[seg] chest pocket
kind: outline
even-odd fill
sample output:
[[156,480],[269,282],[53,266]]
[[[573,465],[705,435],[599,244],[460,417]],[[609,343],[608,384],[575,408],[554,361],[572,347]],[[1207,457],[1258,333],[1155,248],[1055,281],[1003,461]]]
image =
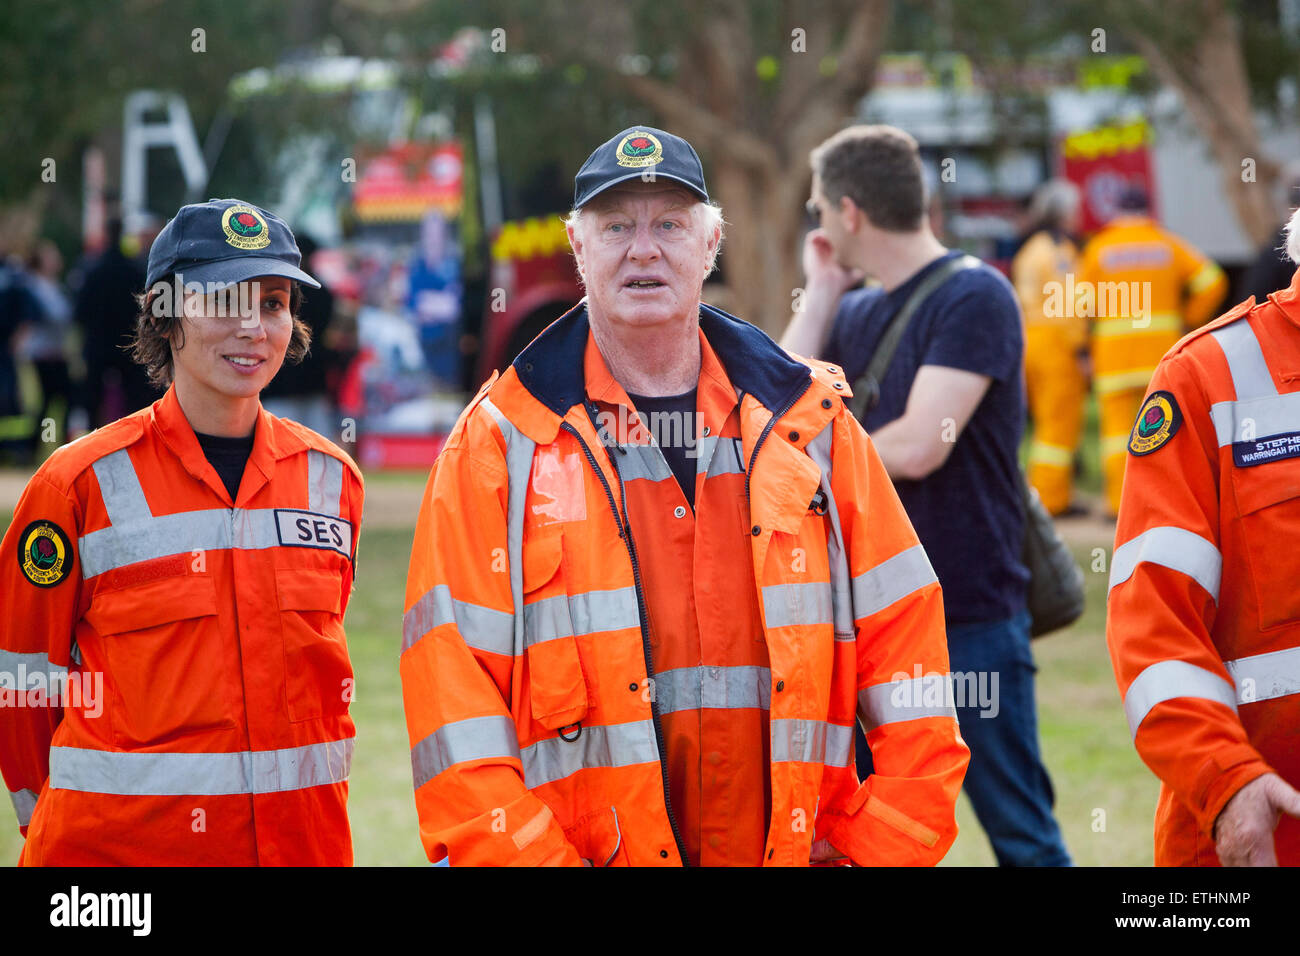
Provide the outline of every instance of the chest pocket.
[[239,684],[232,638],[223,634],[219,625],[217,596],[213,578],[203,575],[182,574],[95,593],[84,620],[101,638],[108,670],[104,687],[114,695],[110,715],[116,744],[127,747],[168,742],[195,733],[234,726]]
[[338,574],[327,570],[304,568],[277,568],[276,587],[283,641],[287,707],[290,721],[298,721],[345,716],[354,694],[353,675],[341,615],[342,582]]
[[1260,609],[1260,626],[1265,629],[1300,622],[1300,561],[1300,457],[1247,467],[1232,467],[1232,480],[1242,534],[1249,557],[1257,602]]
[[548,527],[525,539],[523,562],[525,658],[529,705],[533,719],[549,730],[567,729],[587,716],[590,701],[574,628],[563,568],[563,539],[559,527]]

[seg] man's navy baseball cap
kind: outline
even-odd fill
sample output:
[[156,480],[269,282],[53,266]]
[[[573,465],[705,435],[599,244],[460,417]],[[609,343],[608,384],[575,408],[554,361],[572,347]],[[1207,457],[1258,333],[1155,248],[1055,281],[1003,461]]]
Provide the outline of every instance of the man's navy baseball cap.
[[320,283],[300,268],[301,254],[291,230],[280,218],[265,210],[237,199],[212,199],[207,202],[183,206],[159,233],[149,251],[146,290],[175,273],[180,274],[184,282],[231,284],[262,276],[282,276],[320,289]]
[[600,193],[623,182],[640,179],[648,181],[670,180],[684,186],[702,201],[709,200],[700,159],[694,149],[686,140],[665,131],[646,126],[637,126],[624,130],[596,149],[588,158],[576,175],[574,208],[579,209]]

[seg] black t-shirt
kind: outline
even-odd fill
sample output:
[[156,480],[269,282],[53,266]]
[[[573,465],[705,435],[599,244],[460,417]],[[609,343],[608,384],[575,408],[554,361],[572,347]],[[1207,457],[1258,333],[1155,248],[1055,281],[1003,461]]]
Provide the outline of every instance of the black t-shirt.
[[236,499],[244,470],[253,446],[255,433],[243,438],[213,436],[195,432],[196,436],[207,459],[219,476],[229,493],[232,501]]
[[690,507],[694,510],[694,498],[697,457],[688,457],[687,451],[695,448],[696,435],[693,430],[689,432],[690,447],[683,441],[670,440],[663,444],[662,439],[687,435],[687,429],[682,427],[652,428],[657,416],[665,416],[658,420],[684,422],[689,426],[695,420],[697,389],[692,390],[676,396],[648,397],[628,393],[646,428],[652,432]]
[[[881,384],[880,402],[862,421],[868,433],[902,416],[916,372],[923,365],[943,366],[987,375],[993,380],[943,466],[924,480],[895,480],[894,485],[942,586],[946,616],[951,624],[1003,620],[1023,611],[1029,572],[1022,563],[1024,516],[1017,455],[1025,420],[1023,373],[1024,338],[1022,320],[1013,289],[1001,273],[987,266],[958,272],[928,297],[911,319]],[[889,321],[906,301],[926,273],[960,252],[954,251],[926,266],[889,294],[878,288],[850,291],[841,300],[824,358],[842,367],[851,384],[864,371]]]

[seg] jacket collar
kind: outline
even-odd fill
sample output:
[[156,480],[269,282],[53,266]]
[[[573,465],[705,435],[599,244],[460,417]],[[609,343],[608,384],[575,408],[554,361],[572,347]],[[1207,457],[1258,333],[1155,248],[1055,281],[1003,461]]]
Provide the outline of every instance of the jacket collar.
[[208,461],[176,396],[174,383],[151,408],[152,423],[161,438],[187,471],[197,480],[205,483],[227,503],[237,505],[251,497],[274,476],[277,461],[307,449],[307,444],[263,408],[259,408],[253,444],[236,501],[232,503],[224,484]]

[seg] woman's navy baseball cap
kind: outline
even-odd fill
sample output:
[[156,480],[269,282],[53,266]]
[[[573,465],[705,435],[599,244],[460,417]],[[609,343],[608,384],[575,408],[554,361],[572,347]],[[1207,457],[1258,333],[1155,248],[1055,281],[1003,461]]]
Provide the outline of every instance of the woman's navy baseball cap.
[[232,284],[263,276],[282,276],[320,289],[320,283],[300,268],[301,254],[292,232],[282,219],[267,211],[237,199],[212,199],[207,202],[183,206],[159,233],[149,251],[146,290],[173,274],[180,274],[183,282]]
[[596,149],[581,167],[575,179],[574,209],[579,209],[600,193],[623,182],[643,178],[647,181],[670,180],[681,184],[705,203],[708,199],[701,162],[695,150],[686,140],[667,132],[647,126],[638,126],[624,130]]

